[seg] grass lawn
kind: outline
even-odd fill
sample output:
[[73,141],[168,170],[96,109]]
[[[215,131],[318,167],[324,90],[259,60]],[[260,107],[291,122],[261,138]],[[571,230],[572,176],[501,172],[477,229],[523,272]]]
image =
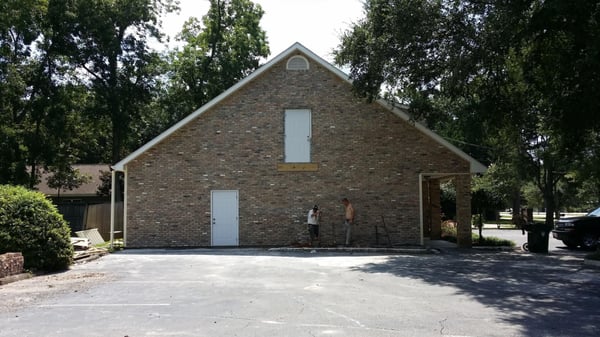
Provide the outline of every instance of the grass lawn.
[[[485,236],[482,241],[477,233],[472,233],[472,238],[473,246],[478,246],[497,247],[502,246],[513,247],[516,245],[513,241],[489,236]],[[456,227],[452,226],[453,225],[442,224],[442,239],[450,242],[457,243],[457,232]]]

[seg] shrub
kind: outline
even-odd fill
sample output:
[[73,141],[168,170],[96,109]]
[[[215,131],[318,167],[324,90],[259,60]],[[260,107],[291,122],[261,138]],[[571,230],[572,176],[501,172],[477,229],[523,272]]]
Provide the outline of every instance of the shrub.
[[455,221],[451,220],[447,220],[441,223],[441,235],[442,239],[451,242],[456,243],[457,241],[456,236],[457,238],[457,226]]
[[491,237],[485,236],[482,240],[477,234],[473,233],[472,240],[474,246],[479,246],[496,247],[503,246],[514,247],[515,245],[514,241],[499,238],[495,237]]
[[0,254],[6,252],[22,252],[25,262],[25,268],[35,270],[54,271],[66,269],[72,263],[73,253],[73,248],[70,242],[70,229],[53,204],[41,193],[28,190],[24,188],[5,185],[0,185]]

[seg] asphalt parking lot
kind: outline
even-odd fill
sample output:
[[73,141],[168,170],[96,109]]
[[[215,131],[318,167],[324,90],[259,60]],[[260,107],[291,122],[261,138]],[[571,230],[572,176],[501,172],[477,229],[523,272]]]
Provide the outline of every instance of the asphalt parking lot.
[[128,250],[75,266],[68,272],[29,279],[0,287],[0,336],[357,336],[596,336],[600,330],[600,269],[584,266],[579,256],[559,254],[542,255],[516,252],[447,252],[440,254],[396,255],[369,255],[345,253],[277,253],[259,249],[241,249],[223,250],[195,249],[191,250]]

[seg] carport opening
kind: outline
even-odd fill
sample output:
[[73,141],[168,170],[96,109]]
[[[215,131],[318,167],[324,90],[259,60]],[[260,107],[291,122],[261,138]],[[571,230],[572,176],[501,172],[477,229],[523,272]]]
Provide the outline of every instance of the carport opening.
[[456,209],[456,197],[454,185],[451,178],[445,178],[425,177],[422,182],[423,214],[423,237],[432,240],[438,240],[442,239],[442,224],[444,221],[446,226],[450,225],[455,221]]

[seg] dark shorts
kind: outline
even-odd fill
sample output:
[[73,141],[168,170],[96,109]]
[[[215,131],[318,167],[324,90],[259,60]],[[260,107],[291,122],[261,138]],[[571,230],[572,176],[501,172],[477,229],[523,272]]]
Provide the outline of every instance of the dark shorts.
[[309,225],[309,230],[311,237],[311,238],[318,237],[319,235],[319,225],[311,225],[313,224]]

